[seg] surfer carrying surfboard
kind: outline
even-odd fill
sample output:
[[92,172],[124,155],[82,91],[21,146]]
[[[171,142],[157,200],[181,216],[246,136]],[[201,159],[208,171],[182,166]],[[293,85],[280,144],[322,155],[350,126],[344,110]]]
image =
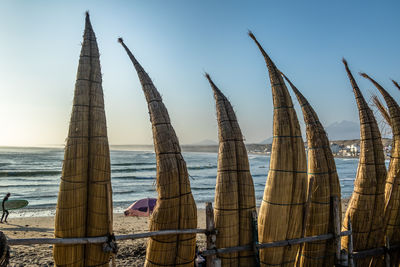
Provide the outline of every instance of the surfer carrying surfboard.
[[[9,214],[8,210],[5,207],[5,202],[9,200],[7,199],[12,195],[9,193],[8,192],[4,198],[3,197],[2,208],[3,212],[0,223],[3,223],[3,218],[4,218],[4,222],[7,223],[7,218]],[[3,217],[5,216],[5,218]]]

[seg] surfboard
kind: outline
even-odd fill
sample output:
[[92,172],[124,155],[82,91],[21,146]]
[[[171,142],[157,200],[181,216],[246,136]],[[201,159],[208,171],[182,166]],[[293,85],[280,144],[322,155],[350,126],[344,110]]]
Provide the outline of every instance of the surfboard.
[[[14,200],[9,200],[5,202],[5,208],[8,210],[13,210],[22,208],[27,206],[29,202],[27,200],[17,199],[12,199]],[[1,202],[0,208],[2,211],[2,200]]]

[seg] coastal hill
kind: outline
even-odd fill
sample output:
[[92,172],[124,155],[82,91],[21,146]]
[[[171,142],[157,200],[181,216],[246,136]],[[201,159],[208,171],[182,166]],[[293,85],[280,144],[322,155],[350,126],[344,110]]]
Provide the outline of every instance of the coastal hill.
[[344,121],[339,122],[335,122],[326,127],[325,129],[327,133],[329,140],[350,140],[359,139],[360,137],[360,127],[359,123],[344,120]]

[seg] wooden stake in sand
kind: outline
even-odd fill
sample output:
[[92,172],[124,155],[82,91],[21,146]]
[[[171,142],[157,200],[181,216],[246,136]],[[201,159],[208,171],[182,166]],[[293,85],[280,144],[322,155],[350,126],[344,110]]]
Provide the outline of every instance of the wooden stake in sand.
[[[153,133],[153,138],[156,155],[157,167],[157,186],[158,198],[157,203],[150,221],[150,231],[174,229],[191,229],[197,227],[197,209],[192,194],[185,161],[182,156],[178,139],[171,124],[167,109],[163,103],[159,93],[148,75],[124,43],[121,37],[119,41],[126,51],[132,62],[136,70],[141,83],[144,94],[147,101]],[[155,237],[150,238],[147,247],[145,266],[193,266],[195,256],[196,234],[184,234],[182,235],[175,235]]]
[[[214,93],[217,115],[219,135],[218,171],[217,178],[214,213],[215,215],[215,226],[218,230],[218,234],[216,242],[217,248],[223,248],[253,244],[252,213],[256,210],[254,186],[252,178],[246,149],[241,131],[234,111],[229,101],[213,82],[208,74],[205,75],[209,82]],[[242,251],[244,252],[217,255],[221,260],[223,266],[255,266],[255,259],[253,251]]]
[[[353,230],[353,242],[355,251],[360,251],[384,245],[383,233],[384,223],[383,219],[384,211],[384,193],[386,174],[386,168],[381,137],[378,125],[372,111],[368,106],[348,66],[347,62],[343,59],[346,71],[350,80],[356,100],[359,112],[360,124],[360,152],[359,161],[356,178],[354,184],[354,189],[346,213],[343,224],[343,231],[347,230],[348,219],[351,219]],[[357,261],[357,265],[367,267],[372,258],[366,258]],[[348,249],[347,245],[349,236],[342,239],[342,248]]]
[[[110,160],[106,121],[105,115],[99,54],[96,38],[87,12],[83,41],[75,87],[75,92],[67,142],[65,152],[55,220],[55,237],[63,238],[104,236],[112,233],[112,209]],[[88,244],[86,245],[55,245],[53,254],[56,266],[108,266],[110,253],[103,253],[102,244]]]
[[[308,179],[310,184],[313,179],[313,185],[308,192],[311,194],[311,204],[308,219],[305,226],[305,236],[312,236],[335,232],[333,201],[335,196],[340,200],[341,193],[339,180],[333,155],[331,151],[329,141],[325,131],[316,113],[305,97],[301,93],[286,76],[282,74],[291,87],[297,98],[302,110],[306,127],[306,132],[308,144]],[[298,260],[299,266],[333,266],[334,262],[335,251],[334,240],[328,240],[324,242],[305,243],[302,247]]]
[[[249,36],[253,39],[263,55],[268,68],[272,91],[274,108],[273,136],[273,140],[269,172],[263,198],[260,209],[258,218],[259,234],[259,243],[265,243],[280,240],[297,238],[301,237],[304,205],[306,201],[307,181],[307,165],[304,146],[299,123],[291,99],[280,72],[251,32],[249,32]],[[288,266],[295,263],[299,248],[299,244],[288,247],[270,248],[260,250],[260,262],[262,266]]]

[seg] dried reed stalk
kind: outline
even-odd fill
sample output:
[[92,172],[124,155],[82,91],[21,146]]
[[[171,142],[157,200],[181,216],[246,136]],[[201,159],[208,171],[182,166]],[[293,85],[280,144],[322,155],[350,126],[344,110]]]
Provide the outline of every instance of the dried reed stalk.
[[[237,246],[251,245],[253,241],[252,216],[252,212],[256,210],[254,186],[243,136],[234,111],[229,101],[213,82],[208,74],[205,74],[213,90],[216,103],[219,136],[218,170],[216,188],[214,213],[215,225],[219,232],[218,233],[216,243],[217,248],[221,248]],[[222,262],[222,266],[255,266],[255,260],[253,251],[238,252],[218,255]]]
[[[400,108],[396,101],[392,97],[383,87],[365,73],[361,73],[361,76],[371,81],[380,92],[384,98],[388,108],[391,120],[391,124],[393,135],[393,146],[389,168],[386,179],[385,194],[385,213],[384,221],[386,238],[390,239],[390,243],[395,243],[400,241],[400,192],[399,188],[400,180]],[[398,251],[390,255],[394,262],[398,261]]]
[[[304,145],[299,124],[296,113],[293,107],[292,101],[283,79],[275,65],[251,32],[249,32],[249,36],[253,39],[264,57],[268,68],[272,91],[274,108],[273,131],[273,141],[270,162],[270,167],[262,203],[260,208],[258,220],[259,230],[259,242],[263,243],[288,239],[298,238],[302,235],[303,210],[306,199],[307,183],[307,166]],[[289,247],[269,248],[260,250],[260,261],[263,266],[289,266],[295,263],[299,248],[299,244]]]
[[[192,229],[197,227],[197,209],[192,194],[185,161],[182,156],[178,139],[173,128],[166,108],[159,93],[148,75],[124,43],[121,37],[119,41],[126,51],[132,62],[136,70],[141,83],[144,94],[147,101],[152,126],[154,146],[155,147],[157,166],[157,186],[158,198],[157,203],[150,221],[150,231],[174,229]],[[193,266],[195,256],[196,234],[182,234],[180,235],[169,235],[154,237],[150,238],[147,246],[145,266]]]
[[[339,180],[333,155],[330,148],[330,144],[325,131],[316,113],[305,97],[301,93],[283,73],[282,75],[290,85],[298,100],[302,110],[306,126],[306,130],[308,145],[308,180],[314,179],[313,186],[311,192],[311,201],[308,219],[306,223],[305,232],[305,236],[315,236],[334,232],[333,217],[333,197],[337,196],[339,200],[341,195]],[[333,266],[335,253],[334,240],[305,243],[298,257],[298,262],[299,266]]]
[[373,95],[373,102],[380,112],[382,116],[385,120],[388,125],[391,126],[391,121],[390,116],[387,109],[385,107],[376,95]]
[[[64,158],[60,188],[57,205],[55,221],[55,237],[65,238],[78,237],[89,237],[104,236],[112,233],[112,210],[110,158],[103,96],[101,72],[97,42],[90,21],[88,12],[86,18],[85,29],[77,76],[73,106]],[[56,266],[108,266],[110,254],[102,252],[102,244],[89,244],[87,245],[55,245],[53,253]]]
[[[353,89],[359,112],[360,124],[360,150],[359,161],[356,178],[354,184],[354,190],[350,199],[343,223],[342,230],[347,231],[348,219],[351,219],[353,234],[353,249],[356,251],[364,250],[384,245],[383,235],[384,235],[383,229],[384,223],[383,219],[384,209],[384,193],[386,174],[386,169],[381,136],[377,122],[372,111],[365,100],[352,74],[345,59],[343,59],[344,65]],[[363,259],[357,260],[357,265],[362,266],[368,266],[371,260],[371,256]],[[346,235],[342,240],[342,247],[347,249],[348,239]]]
[[396,81],[392,80],[393,84],[397,87],[396,88],[400,90],[400,86]]

